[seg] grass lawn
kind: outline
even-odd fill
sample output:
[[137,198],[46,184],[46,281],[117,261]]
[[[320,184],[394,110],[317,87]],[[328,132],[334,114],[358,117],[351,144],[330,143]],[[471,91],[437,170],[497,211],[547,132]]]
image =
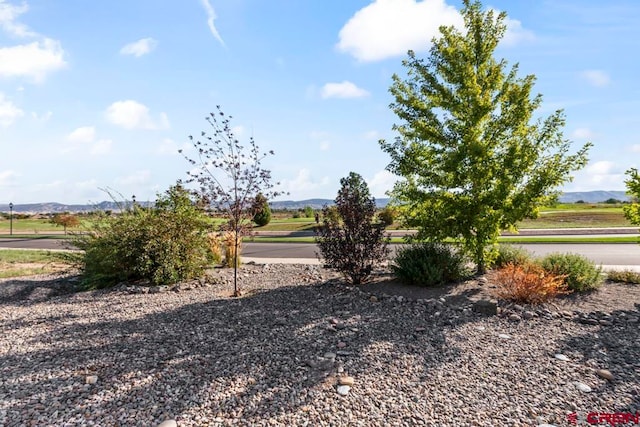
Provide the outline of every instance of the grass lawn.
[[64,253],[59,251],[31,250],[0,250],[0,278],[25,276],[39,274],[47,274],[60,271],[67,269],[69,265],[64,257]]

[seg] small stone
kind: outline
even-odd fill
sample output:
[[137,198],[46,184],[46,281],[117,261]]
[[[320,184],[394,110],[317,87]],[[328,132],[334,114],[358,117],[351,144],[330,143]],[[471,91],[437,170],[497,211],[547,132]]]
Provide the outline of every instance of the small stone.
[[323,357],[326,359],[334,359],[336,358],[336,354],[332,352],[328,352],[323,355]]
[[337,373],[343,373],[344,371],[344,367],[340,365],[340,366],[337,367]]
[[591,387],[583,383],[579,382],[575,382],[574,384],[581,392],[588,393],[592,391]]
[[343,376],[345,377],[340,377],[338,381],[339,383],[339,385],[353,386],[353,385],[355,381],[353,377],[349,376]]
[[499,334],[498,337],[502,339],[510,339],[511,337],[510,335],[506,334]]
[[341,341],[337,343],[337,347],[341,349],[346,347],[347,345],[346,343]]
[[478,326],[475,328],[479,331],[484,331],[486,328],[483,326]]
[[95,375],[88,375],[90,376],[86,376],[85,381],[86,384],[96,384],[98,379],[99,378]]
[[167,420],[165,421],[164,421],[156,427],[177,427],[177,422],[174,420]]
[[378,302],[378,298],[376,296],[372,295],[371,297],[370,295],[369,301],[372,302]]
[[481,285],[486,285],[488,283],[488,279],[487,278],[483,276],[478,279],[478,283]]
[[339,321],[335,318],[333,318],[329,321],[334,325],[340,324],[339,323]]
[[558,353],[554,355],[555,358],[562,361],[569,361],[569,359],[566,355]]
[[524,311],[522,315],[523,318],[529,320],[535,317],[536,315],[534,312],[530,311]]
[[422,327],[416,327],[415,330],[415,332],[422,333],[420,332],[425,332],[426,330],[426,328]]
[[342,396],[347,396],[351,388],[349,385],[339,385],[337,388],[337,393]]
[[612,381],[613,379],[613,375],[609,370],[603,369],[598,369],[596,372],[598,376],[609,381]]
[[522,320],[522,317],[517,314],[513,313],[508,316],[509,320],[514,322],[518,322]]

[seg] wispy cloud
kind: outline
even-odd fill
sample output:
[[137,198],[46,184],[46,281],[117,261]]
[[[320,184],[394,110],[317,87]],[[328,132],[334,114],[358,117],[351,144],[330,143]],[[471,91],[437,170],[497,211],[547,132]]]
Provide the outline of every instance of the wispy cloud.
[[581,73],[581,77],[587,81],[591,85],[597,87],[605,87],[609,85],[611,81],[610,77],[605,71],[599,70],[586,70]]
[[226,47],[226,45],[215,26],[215,21],[217,17],[216,13],[209,0],[200,0],[200,1],[206,12],[207,16],[207,22],[210,30],[214,37],[219,41],[222,46]]
[[158,42],[154,39],[149,37],[150,38],[144,38],[126,45],[119,52],[124,55],[132,55],[136,57],[140,57],[153,51],[157,46]]
[[18,119],[24,115],[24,111],[19,108],[10,101],[11,100],[6,99],[4,94],[0,92],[0,127],[8,127],[14,123]]
[[17,21],[18,17],[28,11],[28,6],[25,2],[21,5],[14,5],[7,3],[3,0],[0,0],[0,28],[9,35],[19,37],[30,37],[38,35],[33,32],[25,25]]
[[359,98],[369,96],[369,92],[357,86],[353,83],[348,81],[344,81],[339,83],[328,83],[324,85],[321,91],[321,96],[323,99],[332,98]]

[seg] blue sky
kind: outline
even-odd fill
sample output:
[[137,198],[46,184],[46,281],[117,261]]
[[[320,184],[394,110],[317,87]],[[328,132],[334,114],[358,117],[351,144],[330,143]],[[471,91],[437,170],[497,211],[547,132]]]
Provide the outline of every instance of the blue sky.
[[[204,117],[219,104],[233,119],[232,123],[241,142],[252,135],[261,148],[277,152],[264,163],[290,199],[335,198],[341,178],[353,170],[365,177],[375,197],[382,197],[396,179],[384,170],[390,159],[379,149],[378,138],[394,138],[391,128],[397,118],[389,111],[391,74],[405,75],[401,62],[410,48],[425,56],[439,25],[459,25],[461,1],[445,0],[190,0],[172,1],[0,0],[0,204],[40,202],[85,203],[108,199],[102,187],[149,201],[185,175],[189,166],[176,150],[187,147],[189,135],[209,129]],[[538,78],[535,91],[544,94],[543,114],[562,107],[568,116],[564,135],[578,146],[589,140],[594,143],[588,167],[563,188],[567,191],[623,190],[624,170],[640,165],[640,88],[637,79],[640,45],[640,3],[635,0],[592,1],[588,0],[519,1],[495,0],[484,5],[509,13],[508,32],[496,55],[520,66],[520,75],[535,74]]]

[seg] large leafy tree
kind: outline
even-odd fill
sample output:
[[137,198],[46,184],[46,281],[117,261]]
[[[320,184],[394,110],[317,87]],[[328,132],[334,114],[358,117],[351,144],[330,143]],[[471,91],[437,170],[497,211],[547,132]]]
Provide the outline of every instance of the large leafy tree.
[[392,157],[388,170],[404,179],[395,184],[392,197],[402,208],[406,225],[418,228],[418,239],[437,241],[453,237],[477,264],[478,272],[483,272],[495,251],[494,245],[502,229],[515,229],[515,224],[524,218],[537,216],[537,208],[558,193],[553,190],[563,183],[571,180],[571,172],[585,166],[590,145],[586,144],[574,154],[570,154],[571,142],[563,138],[562,128],[566,122],[561,109],[545,118],[535,118],[542,101],[541,95],[531,96],[535,75],[518,78],[518,65],[507,69],[507,61],[494,59],[495,51],[506,30],[506,14],[483,10],[480,2],[465,0],[462,12],[465,28],[440,27],[441,37],[434,39],[428,59],[419,59],[412,50],[403,62],[408,74],[404,79],[394,74],[390,91],[396,100],[390,106],[401,121],[392,128],[400,134],[393,142],[380,141],[381,148]]

